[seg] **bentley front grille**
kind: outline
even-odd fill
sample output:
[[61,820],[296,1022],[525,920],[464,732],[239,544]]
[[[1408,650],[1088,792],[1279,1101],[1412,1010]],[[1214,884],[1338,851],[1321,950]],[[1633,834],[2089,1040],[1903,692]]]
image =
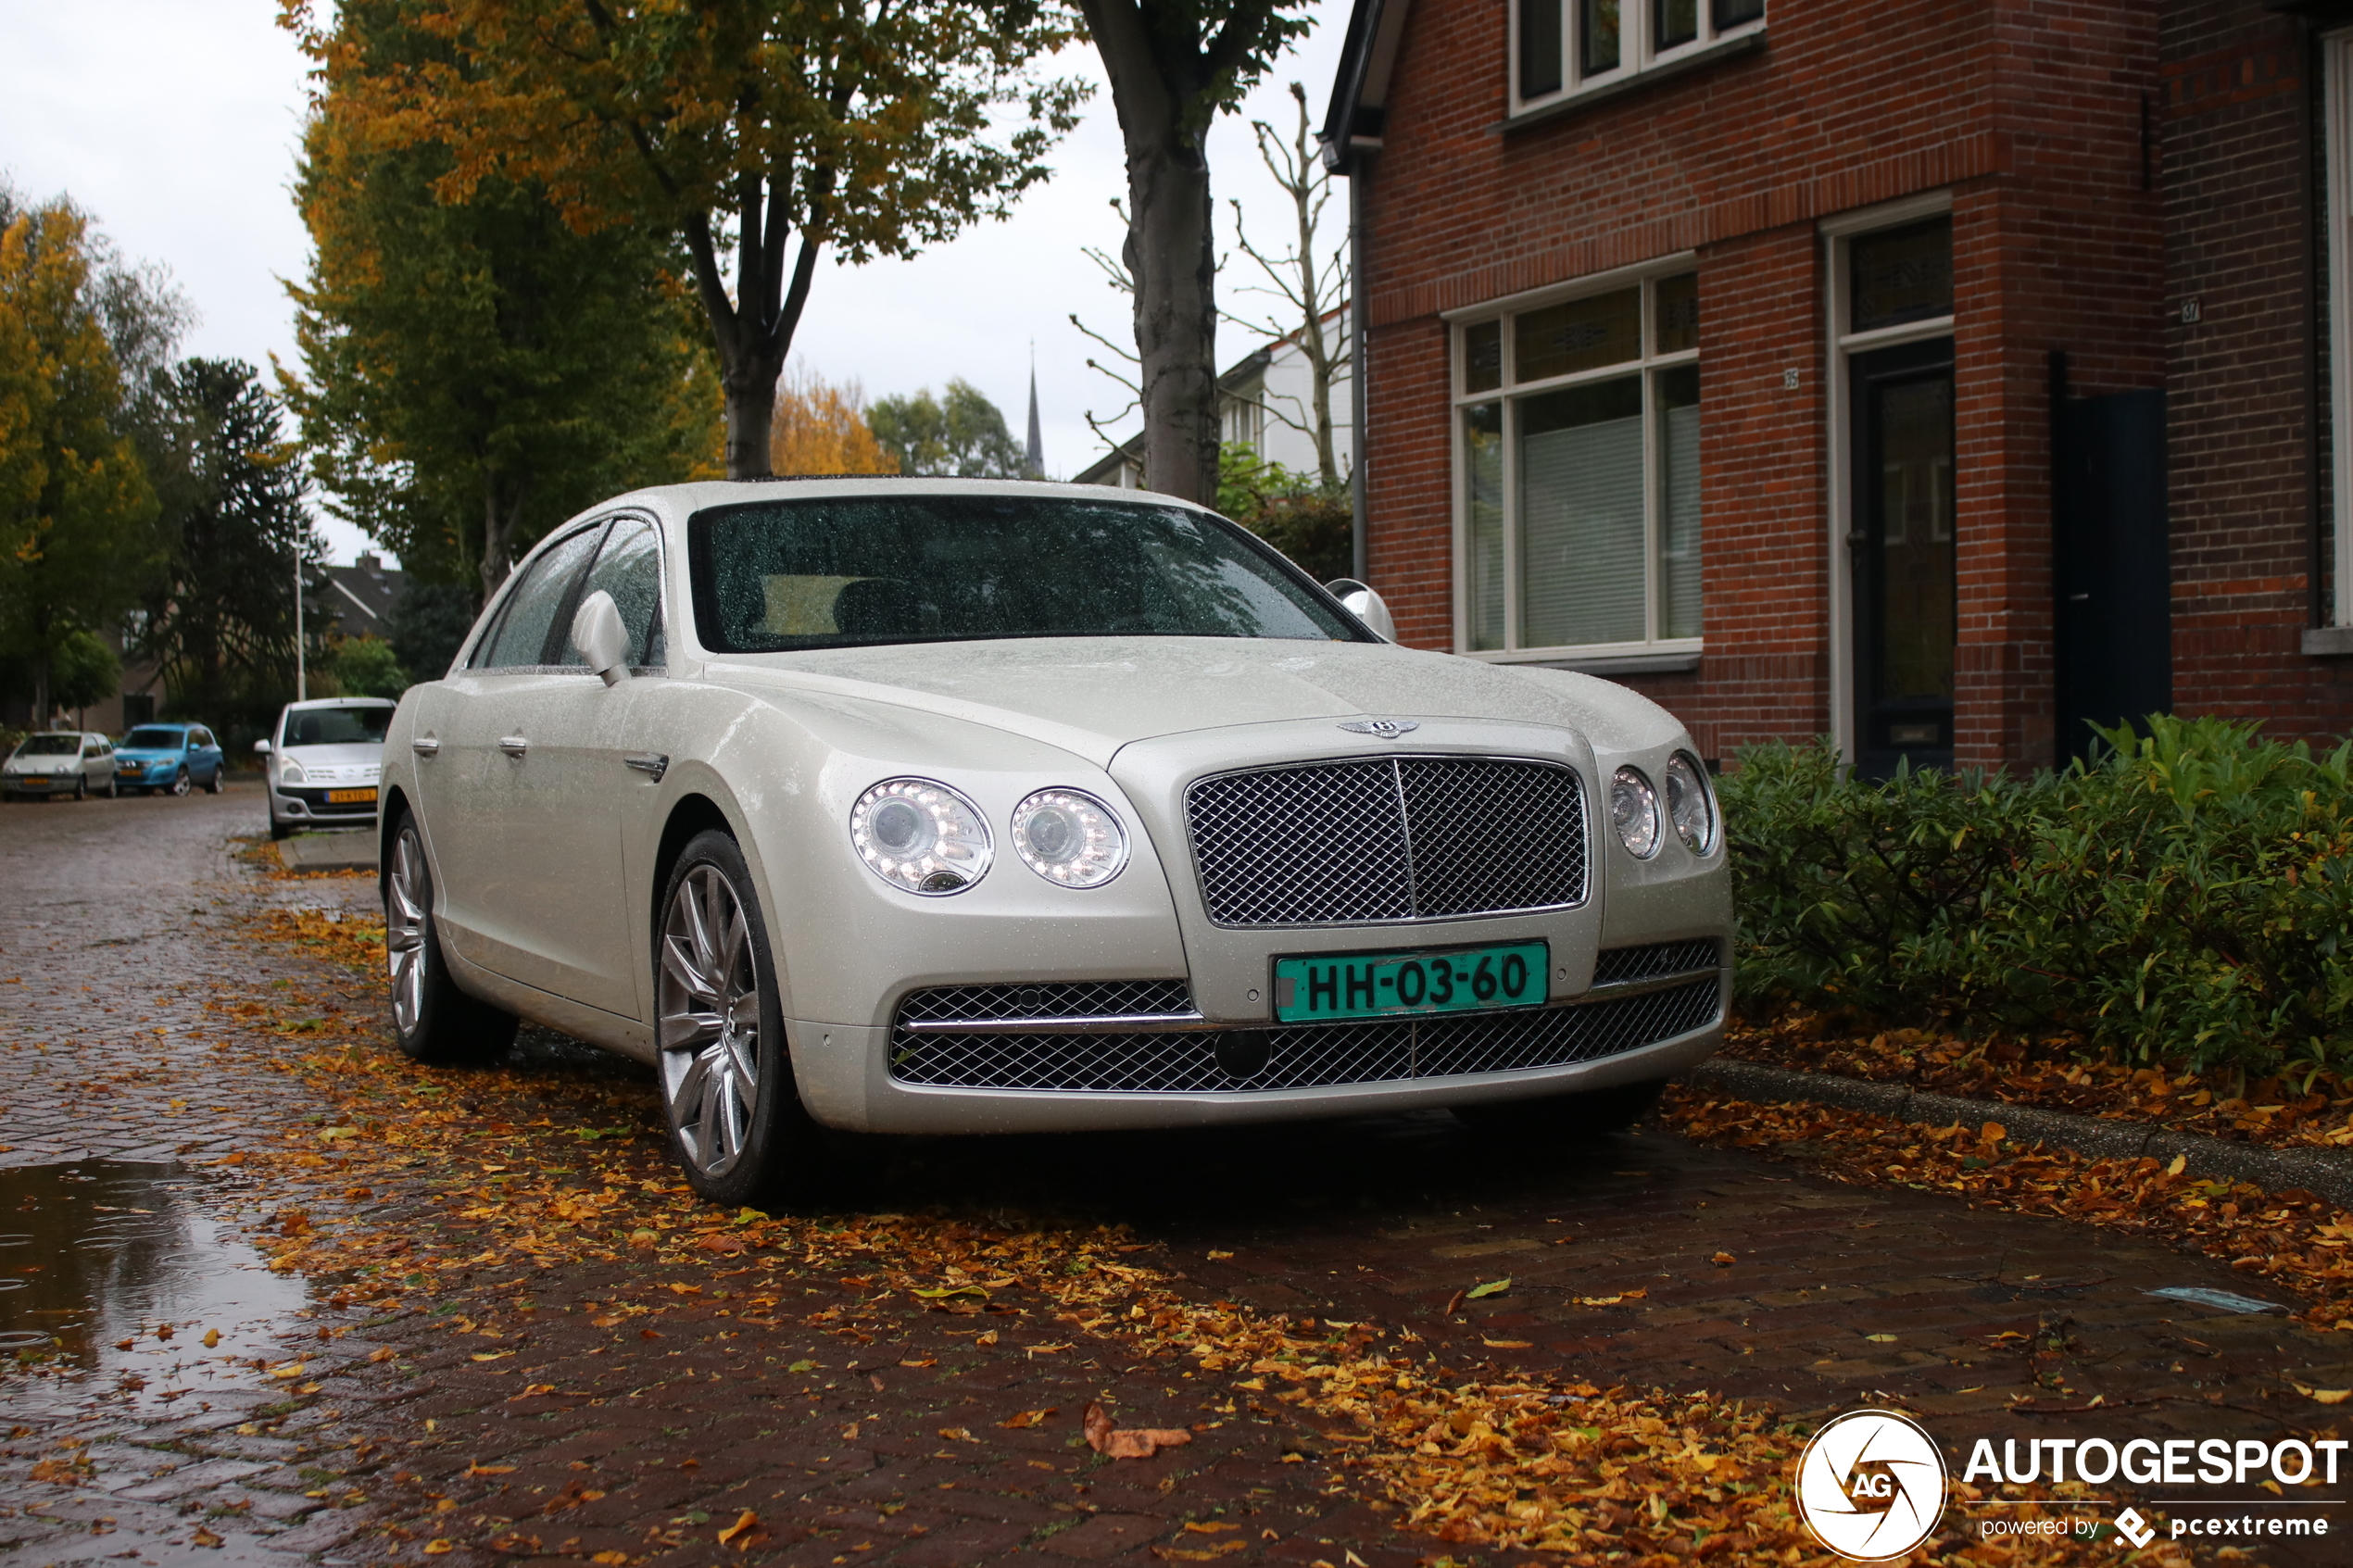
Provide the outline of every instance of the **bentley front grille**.
[[891,1076],[903,1084],[973,1088],[1121,1093],[1232,1093],[1399,1081],[1569,1065],[1636,1050],[1714,1024],[1720,1016],[1720,985],[1712,978],[1634,996],[1497,1013],[1437,1015],[1256,1030],[1212,1029],[1197,1022],[1175,1028],[1125,1027],[1117,1030],[990,1028],[958,1030],[950,1020],[914,1020],[904,1008],[893,1041]]
[[1721,946],[1715,937],[1600,950],[1597,954],[1592,985],[1598,986],[1630,984],[1718,968],[1721,962]]
[[1231,927],[1369,924],[1574,906],[1586,898],[1588,862],[1583,787],[1577,771],[1555,762],[1479,757],[1415,756],[1296,765],[1217,775],[1195,782],[1185,794],[1188,826],[1206,911],[1213,923]]

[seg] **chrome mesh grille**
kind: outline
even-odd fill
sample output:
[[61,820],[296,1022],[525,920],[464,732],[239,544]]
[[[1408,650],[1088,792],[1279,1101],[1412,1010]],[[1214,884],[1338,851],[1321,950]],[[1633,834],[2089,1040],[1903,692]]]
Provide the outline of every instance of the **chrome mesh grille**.
[[1718,941],[1708,938],[1601,950],[1597,955],[1593,984],[1597,985],[1634,982],[1715,967],[1721,963]]
[[1587,856],[1582,784],[1575,771],[1554,763],[1479,757],[1408,757],[1298,766],[1220,775],[1196,782],[1185,795],[1188,824],[1208,918],[1225,926],[1331,925],[1399,922],[1577,904],[1586,897]]
[[966,985],[931,988],[912,993],[901,1002],[899,1022],[975,1022],[1024,1019],[1189,1015],[1193,1010],[1188,981],[1165,980]]
[[1637,1049],[1714,1023],[1720,1013],[1719,985],[1709,979],[1641,997],[1500,1013],[1425,1017],[1269,1029],[1266,1066],[1248,1078],[1230,1075],[1215,1060],[1219,1034],[963,1035],[896,1032],[891,1066],[892,1078],[907,1084],[980,1088],[1109,1092],[1215,1093],[1324,1086],[1568,1065]]

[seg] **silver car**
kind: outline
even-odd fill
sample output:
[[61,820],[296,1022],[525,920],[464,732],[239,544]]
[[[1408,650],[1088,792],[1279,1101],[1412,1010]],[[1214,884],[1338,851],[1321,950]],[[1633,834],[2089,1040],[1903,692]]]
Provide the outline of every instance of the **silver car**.
[[255,742],[254,750],[265,759],[271,838],[282,839],[305,827],[368,826],[376,819],[384,735],[396,704],[383,698],[355,697],[301,701],[285,706],[271,736]]
[[675,1152],[697,1191],[735,1203],[811,1174],[821,1127],[929,1134],[1202,1124],[1437,1108],[1523,1135],[1581,1136],[1638,1117],[1667,1077],[1716,1049],[1729,990],[1730,885],[1715,796],[1683,726],[1644,696],[1589,675],[1402,648],[1380,634],[1388,611],[1360,583],[1324,588],[1230,522],[1169,497],[1058,484],[934,479],[689,484],[627,495],[556,529],[511,575],[444,677],[408,692],[387,734],[380,824],[395,1020],[405,1050],[435,1060],[497,1052],[522,1016],[657,1067]]
[[0,766],[0,799],[66,795],[79,800],[91,794],[116,795],[112,742],[101,734],[79,732],[43,732],[27,735]]

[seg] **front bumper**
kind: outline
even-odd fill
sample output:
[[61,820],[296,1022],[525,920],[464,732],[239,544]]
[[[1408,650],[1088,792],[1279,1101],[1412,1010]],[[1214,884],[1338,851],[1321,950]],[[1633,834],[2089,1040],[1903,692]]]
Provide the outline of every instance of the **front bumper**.
[[[58,775],[45,775],[34,777],[8,775],[1,786],[10,793],[29,795],[71,795],[75,790],[77,780],[72,773]],[[86,786],[103,791],[103,780]]]
[[332,785],[335,792],[365,790],[368,798],[359,801],[337,802],[327,799],[331,787],[285,786],[274,784],[271,784],[271,811],[281,821],[314,821],[337,823],[358,823],[373,822],[378,811],[379,785]]
[[921,1017],[937,1010],[911,1005],[889,1029],[797,1022],[791,1028],[796,1077],[810,1111],[824,1123],[871,1132],[950,1134],[1197,1125],[1375,1113],[1576,1092],[1667,1076],[1713,1054],[1720,1040],[1730,980],[1713,938],[1658,948],[1705,951],[1710,967],[1671,966],[1530,1010],[1427,1015],[1308,1025],[1237,1028],[1164,1008],[1154,1017],[950,1020]]

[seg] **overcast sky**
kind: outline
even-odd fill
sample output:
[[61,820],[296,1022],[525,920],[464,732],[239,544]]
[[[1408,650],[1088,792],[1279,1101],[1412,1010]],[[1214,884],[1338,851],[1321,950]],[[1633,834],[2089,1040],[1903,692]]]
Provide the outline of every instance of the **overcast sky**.
[[[202,316],[184,351],[249,360],[293,359],[291,308],[279,281],[303,275],[308,243],[288,196],[303,107],[306,62],[276,25],[274,0],[0,0],[0,172],[32,200],[66,193],[94,216],[129,258],[164,263]],[[1002,408],[1018,439],[1025,424],[1030,345],[1034,340],[1048,470],[1068,476],[1102,453],[1081,412],[1112,413],[1125,398],[1083,365],[1091,348],[1067,322],[1072,309],[1122,342],[1129,328],[1123,304],[1081,253],[1089,245],[1116,250],[1121,230],[1107,203],[1125,194],[1124,160],[1107,91],[1099,91],[1079,128],[1054,154],[1054,180],[1028,194],[1009,221],[987,224],[912,261],[821,270],[795,348],[825,377],[860,380],[870,396],[937,387],[952,375],[972,380]],[[1265,118],[1287,132],[1294,119],[1285,83],[1304,82],[1314,122],[1321,122],[1347,11],[1343,0],[1315,0],[1320,25],[1235,116],[1222,119],[1210,142],[1221,224],[1230,244],[1227,197],[1245,201],[1253,234],[1278,244],[1290,226],[1288,206],[1258,162],[1246,120]],[[336,560],[369,546],[356,530],[329,526]],[[1062,72],[1101,81],[1091,50],[1065,54]],[[1220,333],[1220,360],[1230,361],[1253,345],[1230,326]],[[1327,220],[1335,236],[1344,221],[1344,190],[1336,191]],[[1225,273],[1228,297],[1250,266],[1239,258]]]

